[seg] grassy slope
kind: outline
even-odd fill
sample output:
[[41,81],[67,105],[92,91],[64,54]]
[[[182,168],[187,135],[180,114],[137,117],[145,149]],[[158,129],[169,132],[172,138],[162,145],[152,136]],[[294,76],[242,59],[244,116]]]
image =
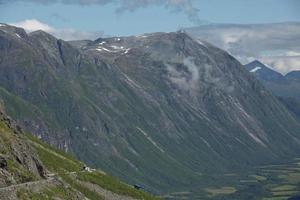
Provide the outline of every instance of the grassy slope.
[[[43,163],[51,172],[59,175],[63,180],[71,185],[75,189],[82,193],[90,199],[104,199],[100,195],[85,187],[78,183],[78,179],[82,181],[89,182],[98,185],[103,188],[117,194],[132,197],[136,199],[158,199],[142,191],[137,190],[113,177],[107,175],[102,172],[96,172],[90,173],[81,171],[84,165],[84,164],[71,157],[70,155],[62,151],[55,149],[47,144],[43,143],[32,135],[26,135],[37,151],[39,157]],[[76,176],[72,175],[76,174]]]
[[294,114],[300,119],[300,99],[292,98],[294,97],[278,97],[281,102]]

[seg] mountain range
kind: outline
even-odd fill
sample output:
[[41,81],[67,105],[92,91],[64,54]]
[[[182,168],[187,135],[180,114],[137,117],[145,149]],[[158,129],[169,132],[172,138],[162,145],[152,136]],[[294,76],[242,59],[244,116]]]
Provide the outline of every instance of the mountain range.
[[257,60],[245,65],[246,69],[253,73],[264,85],[268,89],[283,102],[283,104],[287,106],[287,108],[297,116],[300,117],[300,71],[292,71],[284,75],[281,74],[272,69],[272,67],[266,65]]
[[24,129],[46,142],[74,155],[89,165],[116,176],[130,184],[141,184],[155,193],[165,193],[191,187],[203,178],[203,174],[221,174],[246,170],[252,167],[287,160],[298,156],[300,148],[300,124],[294,115],[233,57],[226,52],[208,43],[193,38],[183,32],[161,33],[154,33],[128,37],[100,38],[94,41],[75,41],[69,42],[58,39],[43,31],[37,31],[27,34],[23,29],[1,23],[0,30],[0,97],[7,113]]

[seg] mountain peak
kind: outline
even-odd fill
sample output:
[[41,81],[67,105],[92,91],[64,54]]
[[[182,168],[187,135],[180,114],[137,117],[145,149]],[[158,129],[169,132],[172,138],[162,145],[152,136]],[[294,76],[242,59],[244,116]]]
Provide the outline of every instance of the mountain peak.
[[0,23],[0,31],[4,32],[11,35],[15,36],[19,38],[26,38],[27,36],[27,35],[24,29],[22,28],[17,27],[2,23]]
[[261,79],[266,80],[276,80],[283,79],[284,77],[283,75],[267,66],[261,62],[257,60],[255,60],[251,62],[250,63],[245,65],[246,68],[249,72],[254,73]]
[[34,31],[30,33],[29,32],[29,36],[36,38],[46,38],[50,40],[54,40],[57,41],[58,39],[52,35],[47,32],[46,32],[42,30],[36,30],[38,31]]
[[255,60],[251,62],[247,65],[256,65],[262,67],[266,67],[266,65],[265,65],[261,62],[259,60]]

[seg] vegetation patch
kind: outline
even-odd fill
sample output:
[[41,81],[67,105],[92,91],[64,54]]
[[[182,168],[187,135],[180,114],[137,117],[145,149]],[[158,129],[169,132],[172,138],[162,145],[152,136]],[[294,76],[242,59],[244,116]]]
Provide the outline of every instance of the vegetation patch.
[[108,175],[103,174],[98,172],[88,173],[82,172],[78,175],[79,180],[92,183],[112,192],[120,195],[129,196],[138,199],[153,200],[158,199],[158,198],[144,192],[140,190],[137,190],[132,187],[128,185],[123,183],[117,179]]
[[289,174],[279,175],[278,177],[287,181],[292,184],[295,184],[300,182],[300,173],[287,173]]
[[210,196],[225,195],[227,195],[235,193],[237,191],[236,188],[232,187],[223,187],[219,188],[209,188],[203,189],[208,193],[209,193]]
[[69,160],[73,161],[73,162],[78,164],[81,165],[82,165],[82,163],[73,157],[71,154],[67,153],[66,152],[53,147],[50,145],[42,141],[36,137],[30,134],[26,134],[27,138],[32,142],[38,144],[47,149],[53,152],[54,154],[54,152],[68,159]]
[[79,191],[87,197],[88,199],[93,200],[102,200],[106,199],[104,197],[99,195],[98,193],[91,190],[83,186],[74,179],[67,175],[61,175],[61,176],[65,182],[66,181],[69,184],[74,188]]
[[23,200],[39,200],[65,199],[69,199],[76,196],[76,193],[73,191],[64,187],[56,186],[52,186],[54,187],[50,187],[39,192],[33,192],[28,190],[22,189],[21,188],[18,192],[17,190],[17,195],[18,199]]
[[292,191],[294,190],[290,191],[279,191],[273,192],[271,193],[275,196],[283,196],[292,197],[290,196],[297,193],[297,191]]
[[17,182],[18,183],[22,183],[29,182],[37,180],[37,178],[34,174],[29,171],[25,169],[19,164],[11,160],[8,160],[7,163],[7,170],[11,173]]
[[278,186],[272,189],[272,191],[280,191],[293,190],[297,187],[293,185],[281,185],[279,186]]
[[284,197],[280,196],[282,197],[271,197],[261,199],[263,200],[286,200],[290,197],[288,196],[282,196]]
[[268,179],[266,177],[259,175],[250,175],[250,177],[251,177],[258,181],[265,181]]
[[28,136],[32,143],[38,154],[40,159],[46,167],[50,170],[54,172],[60,173],[71,172],[76,172],[80,171],[83,167],[83,164],[73,158],[69,155],[68,155],[64,152],[55,149],[49,145],[46,144],[40,141],[36,138],[32,136]]

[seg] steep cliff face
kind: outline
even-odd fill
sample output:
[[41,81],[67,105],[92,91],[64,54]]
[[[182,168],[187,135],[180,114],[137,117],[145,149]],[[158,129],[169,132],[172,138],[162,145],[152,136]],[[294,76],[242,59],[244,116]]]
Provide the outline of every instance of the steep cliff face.
[[24,136],[21,130],[21,128],[1,111],[0,116],[0,133],[1,131],[0,144],[1,149],[0,158],[0,188],[7,186],[36,180],[40,178],[44,178],[46,174],[46,170],[36,154],[30,145],[24,141]]
[[65,42],[41,31],[32,33],[19,38],[2,26],[0,33],[0,76],[1,96],[9,113],[26,128],[47,141],[75,154],[78,158],[112,173],[132,183],[141,182],[153,190],[162,191],[188,186],[199,179],[201,173],[216,173],[233,170],[238,170],[252,166],[293,157],[299,152],[299,124],[280,102],[275,98],[237,61],[225,52],[204,42],[200,42],[183,33],[158,33],[122,38],[109,38],[77,44]]

